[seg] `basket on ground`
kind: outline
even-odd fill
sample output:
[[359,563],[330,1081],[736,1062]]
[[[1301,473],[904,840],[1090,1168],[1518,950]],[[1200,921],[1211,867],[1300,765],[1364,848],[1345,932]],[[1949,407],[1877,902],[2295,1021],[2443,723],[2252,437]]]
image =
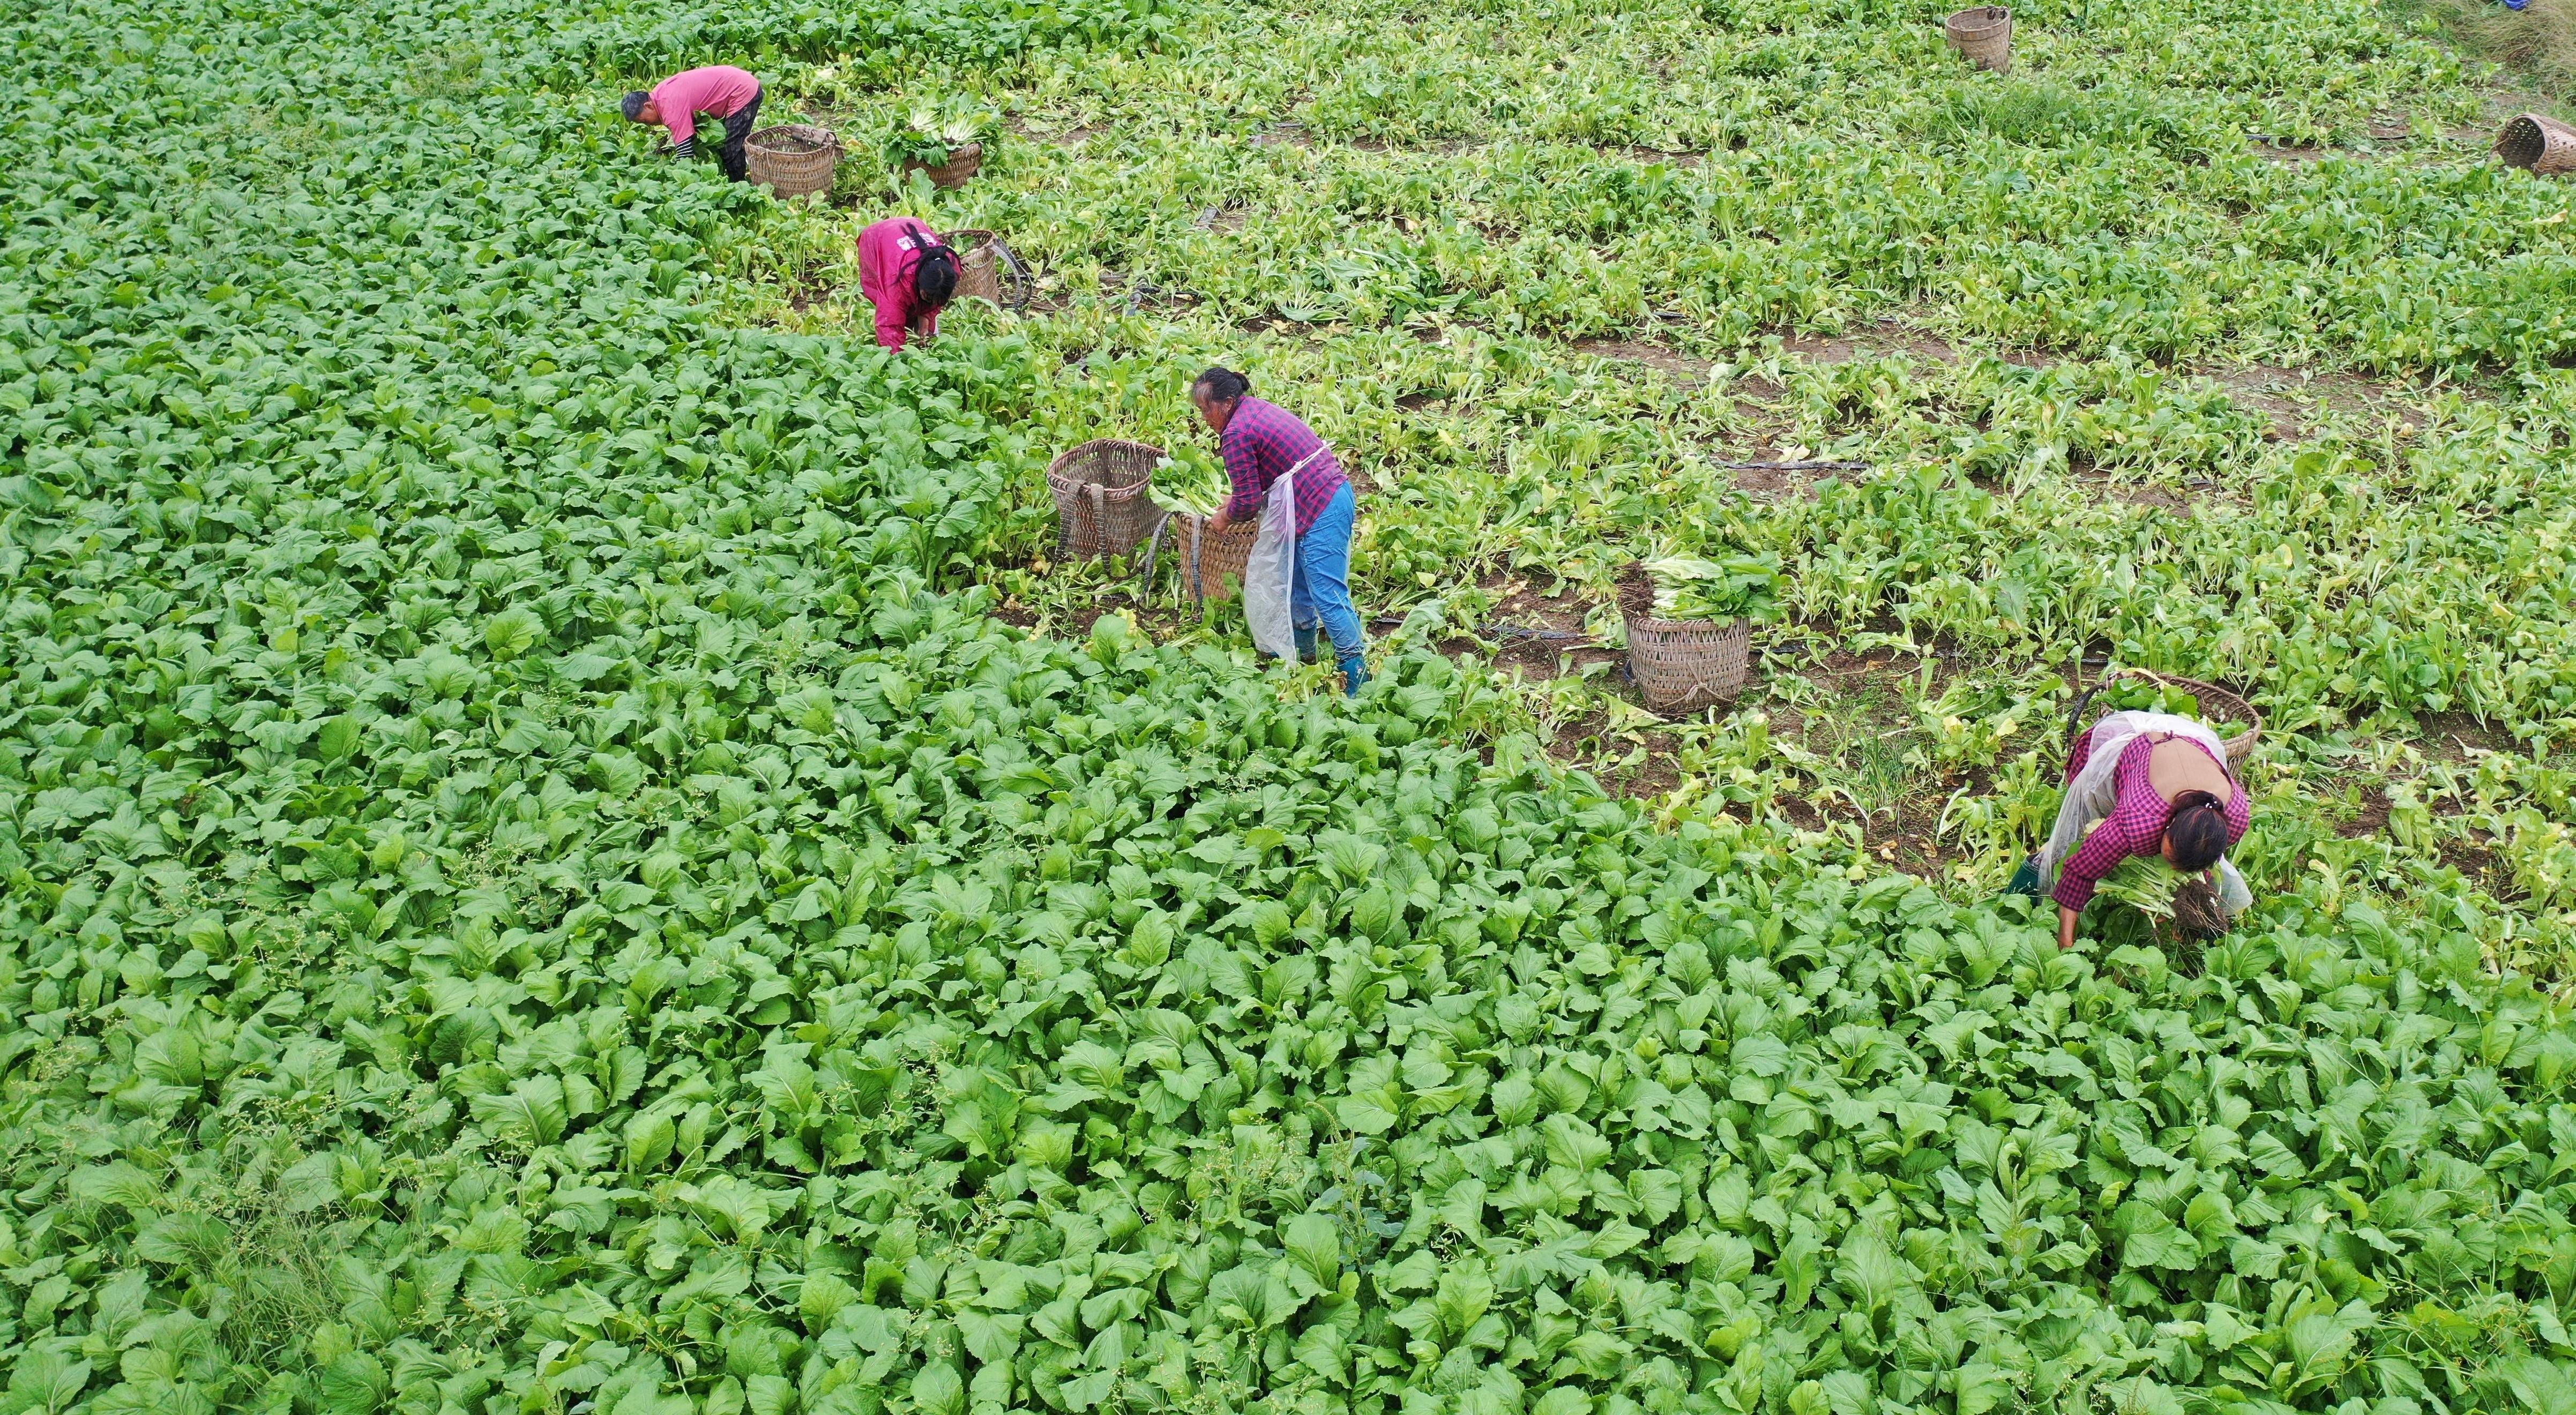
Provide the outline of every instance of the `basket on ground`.
[[1642,565],[1632,562],[1621,578],[1618,598],[1626,628],[1628,667],[1647,705],[1660,712],[1692,709],[1730,699],[1740,691],[1748,675],[1750,619],[1698,621],[1661,619],[1654,616],[1654,588]]
[[1161,448],[1131,441],[1095,440],[1066,451],[1049,464],[1046,475],[1060,521],[1058,555],[1061,560],[1127,554],[1154,532],[1166,513],[1148,496],[1153,469],[1164,455]]
[[1016,313],[1025,309],[1033,293],[1034,281],[1011,249],[990,231],[971,229],[951,233],[948,242],[960,255],[960,277],[956,293],[959,298],[975,297]]
[[1182,590],[1202,608],[1236,596],[1247,569],[1249,557],[1259,534],[1256,522],[1237,523],[1212,536],[1206,530],[1206,518],[1187,512],[1175,512],[1172,518],[1171,542],[1180,559]]
[[2544,175],[2576,170],[2576,127],[2542,114],[2526,113],[2509,120],[2496,138],[2494,149],[2506,164]]
[[1949,16],[1945,23],[1945,36],[1949,44],[1979,68],[1998,73],[2009,73],[2011,62],[2012,21],[2010,11],[2005,6],[1987,5],[1962,10]]
[[828,190],[832,184],[842,148],[833,132],[810,124],[790,123],[765,128],[748,135],[744,141],[748,182],[769,185],[775,196],[783,198]]
[[2093,724],[2085,714],[2096,694],[2122,678],[2135,678],[2185,692],[2197,700],[2200,720],[2222,735],[2221,744],[2230,773],[2240,773],[2260,740],[2261,716],[2245,698],[2222,688],[2199,680],[2129,667],[2115,672],[2081,693],[2070,711],[2066,745],[2071,752],[2078,733],[2089,730]]
[[912,172],[918,170],[927,174],[934,186],[945,189],[960,187],[975,175],[980,168],[982,149],[980,142],[970,142],[951,149],[946,162],[934,165],[914,159],[905,159],[898,171],[898,176],[907,180]]

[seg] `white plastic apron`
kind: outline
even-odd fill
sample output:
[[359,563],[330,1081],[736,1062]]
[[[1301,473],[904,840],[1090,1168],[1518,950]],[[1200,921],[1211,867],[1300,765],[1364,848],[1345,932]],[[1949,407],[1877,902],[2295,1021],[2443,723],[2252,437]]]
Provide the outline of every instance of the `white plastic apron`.
[[[2108,715],[2092,729],[2090,754],[2083,770],[2069,783],[2050,840],[2040,855],[2040,893],[2044,898],[2054,892],[2063,863],[2075,853],[2088,829],[2117,808],[2115,774],[2120,755],[2133,739],[2145,733],[2161,733],[2199,743],[2224,770],[2227,762],[2222,743],[2208,726],[2176,715],[2122,710]],[[2250,888],[2231,860],[2220,857],[2218,901],[2231,916],[2242,911],[2252,903]],[[2230,769],[2228,773],[2233,790],[2244,790]]]
[[1256,540],[1249,554],[1243,578],[1245,610],[1253,641],[1260,651],[1294,662],[1296,653],[1292,609],[1292,597],[1297,538],[1296,479],[1314,460],[1325,455],[1329,447],[1320,445],[1274,481],[1260,512]]

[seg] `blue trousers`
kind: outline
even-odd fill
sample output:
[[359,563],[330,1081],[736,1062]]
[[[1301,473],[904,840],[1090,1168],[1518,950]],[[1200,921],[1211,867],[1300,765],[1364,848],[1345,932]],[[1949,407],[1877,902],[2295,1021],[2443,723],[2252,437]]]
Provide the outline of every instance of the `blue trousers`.
[[1364,647],[1362,626],[1347,583],[1355,517],[1355,494],[1347,483],[1337,491],[1297,543],[1291,598],[1292,623],[1299,629],[1312,629],[1319,624],[1334,646],[1336,660],[1346,663],[1362,655]]

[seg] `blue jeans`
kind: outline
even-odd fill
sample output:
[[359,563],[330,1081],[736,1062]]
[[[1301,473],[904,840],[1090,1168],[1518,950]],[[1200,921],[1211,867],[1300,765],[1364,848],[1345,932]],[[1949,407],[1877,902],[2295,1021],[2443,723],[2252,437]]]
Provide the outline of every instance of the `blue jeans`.
[[1360,656],[1364,648],[1362,626],[1351,597],[1347,581],[1355,516],[1355,494],[1347,483],[1335,493],[1309,529],[1297,540],[1291,599],[1292,622],[1299,629],[1311,629],[1319,623],[1334,646],[1336,659],[1345,663]]

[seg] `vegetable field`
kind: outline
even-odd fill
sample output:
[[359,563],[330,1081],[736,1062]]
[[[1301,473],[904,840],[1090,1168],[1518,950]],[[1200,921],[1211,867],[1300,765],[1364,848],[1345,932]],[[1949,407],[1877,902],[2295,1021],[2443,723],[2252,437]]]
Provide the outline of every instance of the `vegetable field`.
[[[843,1415],[1247,1409],[1384,1414],[2576,1411],[2576,1037],[2564,1000],[2576,923],[2568,191],[2481,160],[2487,77],[2377,8],[2055,4],[2020,13],[2014,76],[1971,76],[1940,48],[1933,10],[1770,2],[1191,9],[1136,0],[681,11],[616,1],[38,0],[5,18],[0,322],[0,1414],[252,1410],[283,1415]],[[1364,486],[1356,587],[1380,626],[1366,692],[1254,663],[1237,620],[1183,617],[1171,587],[1056,562],[1039,468],[1082,437],[1146,436],[1204,477],[1183,382],[1218,359],[1317,424]],[[2187,948],[2107,894],[2075,951],[1999,883],[2047,823],[2071,679],[2117,664],[2225,682],[2268,714],[2244,864],[2262,899],[2227,939]],[[854,153],[828,202],[789,207],[650,154],[613,95],[684,62],[757,66],[775,118],[826,117]],[[966,310],[900,358],[870,344],[847,241],[894,209],[1007,234],[1042,276],[1027,318]],[[1633,560],[1711,567],[1668,588],[1765,614],[1746,700],[1678,723],[1648,717],[1615,678],[1614,579]],[[968,188],[898,187],[872,163],[920,112],[995,134]],[[1863,463],[1814,477],[1721,462]]]

